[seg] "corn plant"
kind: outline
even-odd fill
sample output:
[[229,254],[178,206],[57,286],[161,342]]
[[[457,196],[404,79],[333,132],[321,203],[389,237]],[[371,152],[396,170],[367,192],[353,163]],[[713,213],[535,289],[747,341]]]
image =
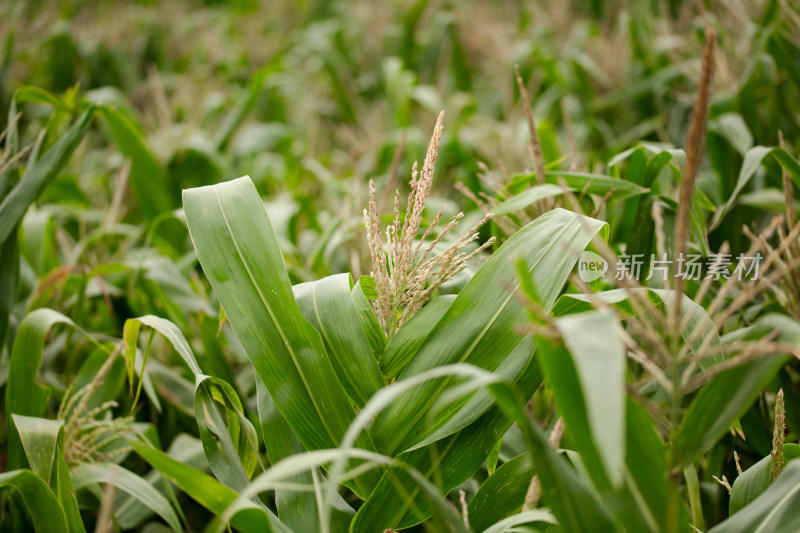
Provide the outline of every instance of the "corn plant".
[[[274,2],[202,3],[0,2],[0,173],[0,531],[457,531],[797,531],[800,457],[800,282],[798,116],[791,103],[800,99],[798,9],[792,2],[472,2]],[[686,255],[699,258],[699,279],[674,278],[676,261]],[[608,269],[605,276],[584,280],[586,257]],[[739,255],[761,257],[756,272],[729,264]]]

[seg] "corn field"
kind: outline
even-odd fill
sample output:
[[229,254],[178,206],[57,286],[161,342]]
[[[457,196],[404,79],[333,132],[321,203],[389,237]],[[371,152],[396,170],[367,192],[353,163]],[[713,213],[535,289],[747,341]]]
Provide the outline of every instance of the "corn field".
[[415,532],[800,532],[800,385],[800,26],[800,7],[788,0],[585,0],[506,2],[498,0],[158,1],[28,0],[0,4],[0,532]]

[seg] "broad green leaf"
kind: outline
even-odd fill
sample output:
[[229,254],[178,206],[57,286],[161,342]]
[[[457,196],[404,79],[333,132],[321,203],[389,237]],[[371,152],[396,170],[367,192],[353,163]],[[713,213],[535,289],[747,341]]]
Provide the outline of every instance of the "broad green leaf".
[[[553,184],[543,184],[539,185],[535,185],[509,198],[493,208],[492,212],[496,215],[510,214],[525,208],[540,200],[557,196],[564,194],[565,189],[559,185]],[[574,191],[574,188],[567,188],[566,191]]]
[[99,115],[103,117],[110,130],[112,137],[122,153],[131,160],[130,180],[138,201],[138,206],[145,219],[150,220],[160,213],[168,211],[176,207],[172,199],[175,195],[170,193],[162,169],[146,145],[141,133],[133,122],[120,111],[111,107],[101,105],[96,108]]
[[468,508],[471,527],[476,531],[482,531],[512,513],[520,509],[523,503],[532,478],[535,474],[530,454],[526,453],[509,460],[498,468],[481,486],[469,503]]
[[373,309],[365,292],[364,286],[369,284],[369,280],[371,280],[372,286],[372,291],[374,291],[374,279],[367,276],[361,276],[352,289],[352,297],[353,303],[371,347],[375,360],[380,361],[387,347],[387,341],[385,333]]
[[525,401],[510,389],[494,383],[490,387],[495,395],[501,408],[521,426],[532,457],[535,457],[534,467],[542,486],[543,494],[557,519],[561,530],[575,532],[610,532],[618,530],[597,496],[591,489],[568,465],[549,444],[546,437],[524,410]]
[[138,334],[142,324],[147,326],[158,332],[167,339],[185,362],[194,375],[198,376],[203,374],[192,350],[181,331],[171,321],[151,315],[147,315],[141,317],[128,319],[124,326],[123,339],[125,342],[126,361],[133,356],[128,356],[128,352],[134,352],[138,341]]
[[75,327],[70,319],[53,310],[42,308],[29,313],[23,320],[19,327],[11,354],[9,365],[9,378],[6,388],[5,408],[6,420],[10,421],[9,425],[8,466],[13,469],[21,467],[23,451],[12,420],[12,414],[39,417],[43,415],[50,397],[50,389],[39,382],[37,375],[42,359],[42,350],[45,339],[51,327],[60,323]]
[[68,112],[74,111],[70,107],[66,105],[65,101],[52,93],[42,88],[33,86],[24,86],[17,89],[14,94],[14,101],[18,103],[35,103],[48,105],[57,110]]
[[[546,174],[545,184],[535,185],[504,201],[491,210],[496,214],[509,214],[529,206],[540,200],[564,194],[564,189],[559,182],[563,179],[567,186],[567,191],[578,193],[585,191],[589,194],[601,196],[611,193],[610,199],[623,199],[645,194],[649,189],[639,186],[632,182],[604,175],[561,171],[551,171]],[[532,180],[536,175],[519,175],[514,177],[515,182],[523,182]]]
[[93,112],[91,109],[84,112],[76,121],[71,128],[60,137],[33,165],[27,166],[19,182],[0,203],[0,242],[4,242],[18,225],[29,206],[58,174],[83,138],[91,123]]
[[[486,389],[480,389],[470,397],[451,402],[443,395],[442,400],[435,404],[431,412],[434,417],[448,419],[437,430],[420,442],[411,447],[410,450],[421,448],[441,439],[453,434],[474,422],[495,403],[491,392]],[[513,349],[494,371],[496,375],[511,382],[516,382],[531,364],[538,371],[538,367],[533,361],[535,345],[532,337],[527,336]],[[526,377],[529,384],[537,389],[544,377],[540,371]],[[460,396],[457,389],[452,394],[456,397]],[[452,411],[456,413],[451,416]]]
[[[208,475],[168,456],[163,452],[136,440],[130,440],[129,443],[142,458],[165,477],[174,483],[184,492],[214,514],[219,516],[237,497],[236,492]],[[281,525],[276,516],[266,508],[252,502],[247,506],[234,515],[231,521],[232,525],[238,529],[247,533],[251,533],[278,531],[290,531]]]
[[[776,188],[768,187],[764,187],[745,194],[740,194],[735,205],[743,205],[761,210],[772,211],[778,213],[785,213],[786,209],[786,198],[784,192]],[[795,210],[800,210],[800,201],[794,200]]]
[[[720,438],[727,432],[731,425],[743,415],[763,389],[785,362],[786,357],[773,355],[742,364],[722,372],[716,376],[700,390],[691,403],[683,419],[677,437],[672,445],[671,454],[672,465],[683,468],[692,463],[703,454]],[[777,329],[779,333],[778,340],[795,344],[800,341],[800,324],[784,315],[766,315],[759,319],[747,334],[747,338],[761,338]]]
[[245,416],[243,406],[233,387],[223,380],[203,374],[191,348],[180,330],[171,321],[149,315],[126,321],[124,329],[124,340],[127,361],[129,352],[135,352],[140,325],[144,324],[161,333],[173,346],[195,376],[194,403],[194,411],[205,453],[213,472],[223,483],[237,490],[247,485],[258,461],[257,454],[257,437],[255,429]]
[[[453,435],[424,447],[397,455],[397,460],[413,468],[427,478],[436,480],[444,494],[460,485],[476,472],[497,444],[499,437],[506,434],[512,422],[499,407],[494,406],[474,422]],[[366,532],[388,527],[403,528],[417,524],[431,516],[433,510],[428,499],[420,495],[419,483],[404,469],[392,467],[382,478],[375,490],[359,510],[357,518]],[[518,380],[517,385],[523,397],[530,398],[541,383],[542,376],[538,363],[530,362]]]
[[27,512],[28,517],[35,531],[43,533],[57,532],[70,530],[64,513],[51,489],[40,477],[31,471],[27,470],[17,470],[0,473],[0,493],[14,491],[19,495]]
[[601,488],[608,482],[618,488],[622,483],[625,465],[625,357],[622,342],[618,334],[618,322],[611,312],[593,311],[558,318],[555,323],[562,340],[554,340],[537,337],[538,357],[554,395],[559,410],[595,483]]
[[[521,530],[517,526],[538,523],[542,523],[541,531],[548,531],[550,526],[557,523],[552,514],[546,509],[536,509],[525,511],[506,518],[494,524],[483,532],[486,533],[497,533],[516,532]],[[527,527],[524,531],[531,531]]]
[[63,421],[57,421],[12,414],[14,425],[19,436],[28,464],[37,475],[50,485],[56,496],[67,521],[70,533],[79,533],[86,532],[81,518],[72,482],[67,465],[64,458],[63,427]]
[[118,490],[125,492],[135,498],[154,512],[163,518],[173,531],[183,531],[182,527],[174,509],[166,498],[148,483],[139,476],[128,470],[116,464],[101,463],[97,464],[83,464],[76,467],[72,470],[72,478],[76,490],[95,483],[111,484]]
[[[14,303],[20,260],[17,232],[13,232],[7,239],[0,244],[0,352],[4,351],[7,341],[12,309]],[[5,385],[5,376],[0,376],[0,386]]]
[[28,464],[32,470],[44,480],[49,482],[56,457],[57,436],[64,422],[19,415],[11,415],[18,431]]
[[723,522],[708,531],[712,533],[792,533],[800,530],[800,513],[796,512],[800,505],[800,461],[791,461],[770,487],[751,503]]
[[691,524],[698,529],[705,528],[705,523],[704,519],[700,491],[700,483],[695,465],[691,465],[683,469],[684,485],[686,496],[689,501],[689,506],[691,513]]
[[213,472],[220,481],[236,490],[240,490],[248,484],[258,462],[257,452],[258,446],[255,429],[244,414],[242,404],[232,387],[222,380],[208,376],[198,376],[195,391],[195,416],[206,456]]
[[[262,383],[257,382],[258,404],[263,436],[270,461],[273,465],[287,457],[306,452],[306,450],[281,415],[268,392]],[[320,531],[316,494],[310,491],[286,489],[278,487],[275,492],[276,503],[280,520],[295,531]],[[333,531],[347,531],[354,512],[337,492],[333,503],[330,526]],[[285,480],[288,483],[309,486],[313,486],[315,481],[310,472],[303,472]]]
[[293,293],[303,315],[317,330],[321,335],[335,371],[346,391],[359,407],[364,405],[374,393],[384,385],[382,376],[368,339],[352,301],[349,274],[339,274],[316,281],[293,286]]
[[382,374],[390,378],[396,377],[403,370],[455,299],[455,295],[446,295],[435,298],[427,304],[406,323],[399,329],[389,342],[380,361]]
[[[273,490],[282,483],[304,472],[315,471],[323,465],[334,463],[339,466],[349,463],[360,462],[358,470],[362,471],[365,467],[373,468],[393,462],[391,458],[372,452],[351,447],[354,441],[348,440],[349,444],[344,448],[328,450],[316,450],[288,457],[273,465],[253,480],[246,490],[240,492],[238,499],[231,504],[223,514],[218,524],[207,530],[221,533],[224,529],[226,521],[250,499],[263,492]],[[442,498],[437,489],[418,472],[404,465],[403,468],[417,483],[436,513],[430,525],[436,530],[452,531],[456,533],[468,533],[460,517],[452,506]],[[331,492],[336,493],[337,481],[341,481],[340,473],[348,476],[359,475],[354,472],[340,471],[335,478],[325,482],[327,495],[320,495],[325,510],[335,499],[329,499]],[[351,530],[359,530],[354,523]],[[337,467],[332,467],[330,471],[336,471]]]
[[[749,504],[765,491],[767,490],[770,485],[771,456],[768,455],[762,459],[739,475],[733,483],[729,503],[729,514],[733,515]],[[800,444],[788,443],[784,445],[784,459],[786,463],[800,457]]]
[[501,449],[503,444],[504,438],[500,438],[495,445],[486,459],[486,466],[487,472],[490,476],[493,475],[497,468],[497,464],[500,458]]
[[[172,440],[166,453],[171,458],[182,463],[188,467],[201,470],[207,469],[208,463],[200,440],[185,433],[180,433]],[[153,517],[153,512],[134,498],[121,492],[115,499],[115,519],[122,530],[137,528]],[[182,516],[183,514],[180,505],[175,498],[175,493],[170,482],[158,470],[154,469],[142,477],[155,488],[170,499]]]
[[708,122],[708,131],[713,131],[726,139],[735,150],[744,156],[749,149],[753,146],[753,136],[744,120],[740,114],[729,112],[718,116]]
[[[263,438],[270,463],[274,464],[286,457],[307,451],[281,415],[263,383],[257,381],[257,392],[258,410]],[[288,489],[276,488],[275,498],[278,515],[282,522],[296,531],[308,531],[319,530],[319,525],[315,495],[309,491],[293,491]],[[288,482],[309,485],[313,483],[311,472],[306,472],[288,480]]]
[[[431,332],[400,376],[402,380],[435,367],[464,361],[494,371],[522,339],[522,335],[514,332],[514,327],[525,319],[525,309],[516,296],[520,283],[515,280],[515,260],[524,259],[534,284],[540,291],[543,308],[550,309],[581,252],[604,226],[601,222],[561,209],[556,209],[536,219],[509,239],[482,266],[462,290]],[[450,382],[448,378],[422,384],[409,392],[387,409],[377,415],[370,432],[379,450],[389,454],[409,448],[446,422],[446,416],[425,424],[425,416]]]
[[792,156],[782,148],[776,147],[755,146],[747,151],[734,189],[729,198],[723,205],[718,208],[709,225],[709,229],[714,229],[719,225],[722,219],[736,202],[739,195],[752,178],[767,155],[773,155],[779,163],[789,174],[794,182],[796,187],[800,187],[800,163]]
[[21,224],[20,250],[22,255],[34,269],[38,276],[42,277],[58,265],[58,261],[54,254],[55,250],[54,242],[55,234],[54,216],[46,209],[34,209],[26,211]]
[[647,521],[656,524],[666,524],[667,492],[667,475],[665,455],[665,446],[654,425],[650,415],[644,407],[628,397],[626,409],[626,489],[630,495],[628,502],[637,505]]
[[[303,316],[294,298],[283,258],[262,202],[251,180],[246,177],[217,185],[184,191],[184,205],[190,233],[202,267],[216,293],[232,327],[252,362],[259,379],[265,384],[279,409],[296,434],[308,449],[332,448],[338,444],[356,413],[344,389],[338,380],[320,335]],[[373,471],[356,480],[359,492],[363,495],[370,493],[377,479]],[[366,434],[360,437],[358,445],[364,449],[374,449]]]
[[[649,189],[640,186],[630,181],[601,174],[554,170],[550,170],[545,177],[545,184],[560,185],[561,181],[565,182],[567,186],[576,191],[601,196],[611,193],[611,199],[622,199],[647,193]],[[522,183],[536,179],[534,174],[518,175],[513,177],[514,183]]]

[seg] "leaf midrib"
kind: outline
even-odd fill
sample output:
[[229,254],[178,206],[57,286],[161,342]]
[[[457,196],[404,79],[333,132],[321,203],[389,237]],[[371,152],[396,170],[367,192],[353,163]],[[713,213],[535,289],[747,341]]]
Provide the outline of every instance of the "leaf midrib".
[[759,533],[762,532],[769,522],[772,517],[773,517],[789,498],[793,497],[796,492],[800,491],[800,484],[797,484],[793,487],[782,497],[777,502],[766,516],[761,524],[755,533]]
[[215,187],[214,190],[222,216],[235,248],[237,252],[237,256],[245,269],[251,282],[263,304],[267,310],[281,337],[294,363],[296,369],[306,389],[308,395],[320,420],[325,428],[332,442],[336,443],[337,439],[326,422],[326,417],[322,415],[319,406],[299,363],[293,348],[292,344],[284,332],[272,309],[256,281],[247,263],[245,262],[237,240],[226,215],[224,207],[219,194],[218,188]]

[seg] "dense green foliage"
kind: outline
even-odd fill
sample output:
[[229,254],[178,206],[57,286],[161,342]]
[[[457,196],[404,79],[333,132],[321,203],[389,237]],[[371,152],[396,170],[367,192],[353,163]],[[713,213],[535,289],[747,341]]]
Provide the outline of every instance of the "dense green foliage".
[[[786,0],[727,2],[500,2],[366,1],[125,3],[43,0],[0,4],[0,107],[3,111],[0,172],[0,531],[393,531],[797,531],[800,522],[800,317],[800,230],[794,193],[800,186],[800,12]],[[407,307],[424,293],[427,304],[407,320],[383,315],[386,301]],[[587,249],[609,268],[604,278],[579,277]],[[392,196],[405,197],[413,161],[421,172],[407,207]],[[696,277],[678,278],[685,253],[699,261]],[[443,136],[427,141],[439,110],[447,111]],[[419,205],[412,201],[436,165],[432,191]],[[460,265],[429,295],[423,290],[450,265]],[[620,268],[640,256],[640,274],[626,277]],[[739,259],[759,256],[758,271],[738,269]],[[463,210],[459,230],[441,232]],[[428,263],[413,251],[432,247]]]

